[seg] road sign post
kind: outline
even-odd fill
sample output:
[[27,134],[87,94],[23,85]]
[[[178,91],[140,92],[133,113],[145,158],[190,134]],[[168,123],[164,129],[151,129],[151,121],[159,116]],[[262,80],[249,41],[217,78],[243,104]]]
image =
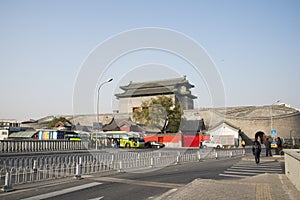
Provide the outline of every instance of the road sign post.
[[277,135],[277,131],[275,130],[271,130],[271,135],[274,137],[278,136]]

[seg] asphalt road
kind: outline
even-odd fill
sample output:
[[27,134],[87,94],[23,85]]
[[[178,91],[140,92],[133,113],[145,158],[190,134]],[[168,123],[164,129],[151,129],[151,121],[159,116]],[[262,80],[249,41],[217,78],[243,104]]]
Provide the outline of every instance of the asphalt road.
[[13,192],[4,194],[0,194],[0,199],[24,199],[32,197],[28,199],[52,199],[77,200],[88,199],[92,200],[101,199],[151,199],[175,188],[178,188],[185,185],[198,178],[207,179],[213,179],[217,180],[222,179],[228,179],[231,177],[222,177],[218,175],[242,159],[240,158],[226,158],[228,159],[214,160],[208,160],[200,162],[191,163],[171,166],[160,169],[156,169],[153,171],[145,171],[126,173],[120,173],[104,176],[95,175],[85,177],[81,180],[68,180],[55,183],[50,187],[38,185],[22,190],[17,190]]

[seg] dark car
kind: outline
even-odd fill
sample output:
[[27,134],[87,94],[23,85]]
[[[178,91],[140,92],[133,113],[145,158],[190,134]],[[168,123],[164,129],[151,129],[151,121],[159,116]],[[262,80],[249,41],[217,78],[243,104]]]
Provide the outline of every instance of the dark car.
[[165,147],[165,145],[161,143],[159,143],[156,141],[149,141],[145,143],[145,147],[152,148],[157,148],[157,149]]

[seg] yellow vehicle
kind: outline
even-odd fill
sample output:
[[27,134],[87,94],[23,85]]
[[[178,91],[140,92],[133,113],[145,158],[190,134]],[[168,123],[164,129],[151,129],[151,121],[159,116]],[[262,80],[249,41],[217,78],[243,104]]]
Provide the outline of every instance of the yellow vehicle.
[[107,140],[116,139],[120,138],[124,136],[127,136],[126,131],[109,131],[105,132],[101,131],[103,132],[95,132],[91,133],[91,139],[92,141],[101,140],[105,140],[105,139]]
[[127,137],[120,138],[120,147],[127,148],[140,148],[145,147],[145,142],[143,138],[137,137],[131,137],[125,136]]
[[274,149],[278,148],[278,146],[276,142],[272,142],[271,144],[271,148],[276,148]]
[[73,132],[75,133],[69,133],[65,134],[64,138],[71,141],[81,141],[81,136],[77,133]]
[[133,148],[137,148],[144,147],[145,143],[141,133],[136,132],[116,131],[109,131],[105,132],[101,132],[93,133],[91,135],[91,140],[95,142],[97,141],[107,147],[114,147]]

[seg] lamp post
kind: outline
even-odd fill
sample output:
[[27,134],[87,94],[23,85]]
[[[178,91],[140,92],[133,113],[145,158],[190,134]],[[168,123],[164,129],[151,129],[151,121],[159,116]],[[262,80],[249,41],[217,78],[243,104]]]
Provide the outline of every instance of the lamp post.
[[105,81],[99,85],[101,86],[98,87],[97,98],[97,121],[99,124],[99,94],[100,90],[103,85],[112,81],[114,79],[112,78],[108,79],[107,81]]
[[[101,87],[105,84],[110,82],[114,79],[112,78],[108,79],[107,81],[105,81],[99,85],[97,93],[97,123],[99,123],[99,96],[101,95],[99,95]],[[98,134],[96,134],[96,151],[98,148]]]
[[275,101],[273,104],[272,104],[270,109],[271,111],[271,117],[270,115],[271,119],[271,129],[270,133],[272,133],[273,127],[273,105],[280,102],[280,100]]

